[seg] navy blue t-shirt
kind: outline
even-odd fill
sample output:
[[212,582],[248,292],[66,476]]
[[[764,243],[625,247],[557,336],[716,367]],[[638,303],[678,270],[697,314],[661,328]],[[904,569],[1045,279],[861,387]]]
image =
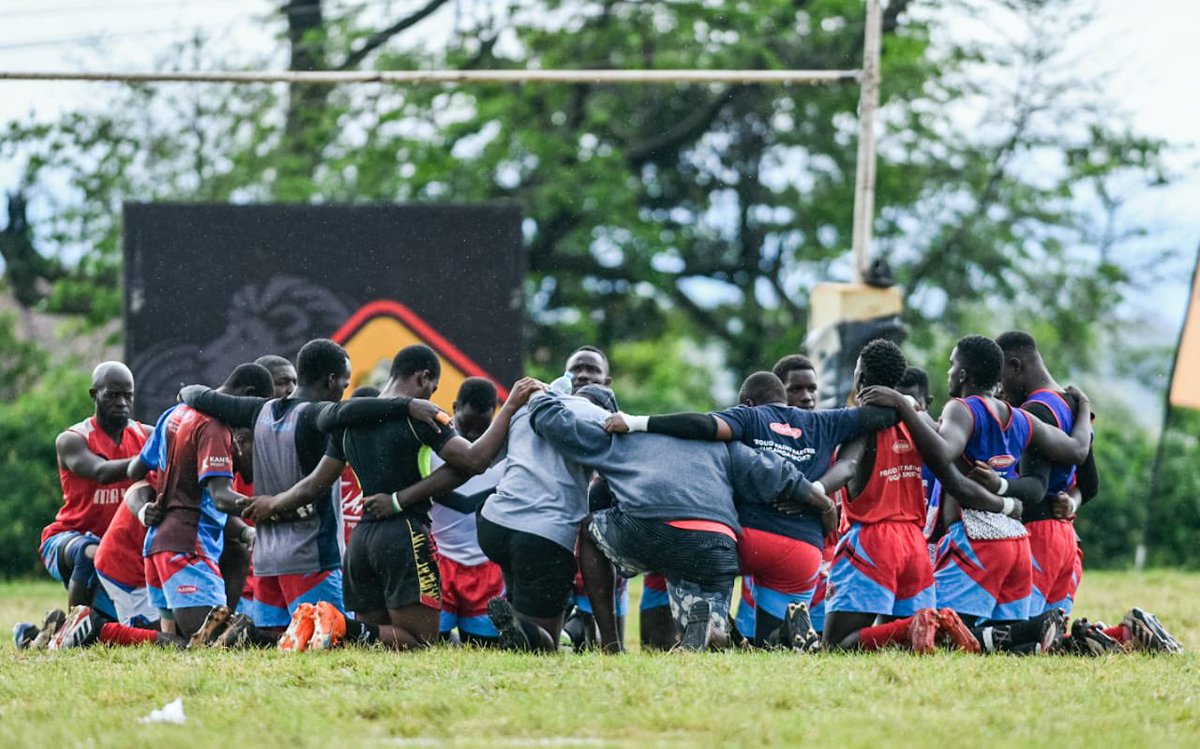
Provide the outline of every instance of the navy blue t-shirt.
[[[860,436],[864,429],[858,408],[845,408],[817,411],[810,411],[782,405],[764,405],[755,407],[739,406],[714,413],[731,427],[734,440],[756,449],[773,451],[796,465],[810,481],[819,479],[830,466],[834,452],[839,444]],[[824,542],[820,521],[813,515],[788,516],[778,512],[768,505],[738,503],[739,523],[744,526],[804,541],[822,549]]]

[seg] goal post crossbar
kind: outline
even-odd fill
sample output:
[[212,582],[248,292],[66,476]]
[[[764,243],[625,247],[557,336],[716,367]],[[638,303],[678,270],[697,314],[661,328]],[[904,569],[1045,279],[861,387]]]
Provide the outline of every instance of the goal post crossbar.
[[0,71],[0,81],[56,81],[154,83],[161,82],[250,84],[255,83],[314,84],[332,85],[374,83],[384,84],[527,83],[695,84],[714,83],[737,84],[831,84],[860,82],[863,73],[857,70],[692,70],[682,69],[660,70],[536,70],[323,71],[212,71],[140,72]]

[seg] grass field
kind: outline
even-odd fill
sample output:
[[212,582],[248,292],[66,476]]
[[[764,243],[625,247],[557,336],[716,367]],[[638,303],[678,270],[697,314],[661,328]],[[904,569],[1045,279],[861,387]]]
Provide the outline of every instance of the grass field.
[[[254,747],[467,745],[618,746],[812,745],[840,749],[857,746],[1014,747],[1200,746],[1200,656],[1114,656],[1102,659],[978,657],[948,654],[922,658],[895,652],[866,655],[808,656],[756,653],[536,657],[440,648],[414,655],[352,650],[285,656],[272,652],[168,652],[143,647],[59,652],[17,652],[8,641],[0,654],[0,747]],[[1080,596],[1079,613],[1113,623],[1134,603],[1156,612],[1186,646],[1200,644],[1200,575],[1153,573],[1089,573]],[[0,623],[35,619],[65,596],[50,583],[0,583]],[[184,726],[139,724],[138,718],[180,696],[188,719]]]

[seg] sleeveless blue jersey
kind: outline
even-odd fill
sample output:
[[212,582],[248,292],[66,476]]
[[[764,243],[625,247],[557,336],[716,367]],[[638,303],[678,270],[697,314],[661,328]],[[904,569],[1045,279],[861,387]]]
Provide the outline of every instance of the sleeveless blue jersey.
[[1007,423],[1002,423],[987,401],[977,395],[959,400],[970,409],[974,420],[972,435],[963,453],[963,457],[970,463],[982,461],[988,464],[1000,475],[1009,481],[1018,478],[1019,461],[1031,438],[1033,428],[1030,415],[1018,408],[1011,408]]
[[[1076,416],[1066,399],[1059,393],[1045,389],[1041,389],[1031,394],[1025,404],[1039,403],[1047,407],[1055,417],[1059,429],[1068,434],[1074,429]],[[1061,492],[1066,492],[1075,485],[1076,469],[1075,465],[1053,464],[1047,486],[1047,496],[1054,496]]]

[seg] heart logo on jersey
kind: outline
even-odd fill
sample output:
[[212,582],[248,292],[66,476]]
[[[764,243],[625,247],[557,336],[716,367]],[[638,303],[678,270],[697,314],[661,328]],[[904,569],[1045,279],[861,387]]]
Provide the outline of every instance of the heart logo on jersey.
[[992,457],[987,462],[993,469],[1002,470],[1011,467],[1017,460],[1011,455],[1004,454]]
[[912,450],[913,446],[910,442],[902,440],[896,440],[892,446],[892,450],[896,453],[904,453]]
[[784,423],[771,423],[769,426],[770,430],[778,434],[794,439],[798,439],[802,436],[803,432],[802,428],[792,426]]

